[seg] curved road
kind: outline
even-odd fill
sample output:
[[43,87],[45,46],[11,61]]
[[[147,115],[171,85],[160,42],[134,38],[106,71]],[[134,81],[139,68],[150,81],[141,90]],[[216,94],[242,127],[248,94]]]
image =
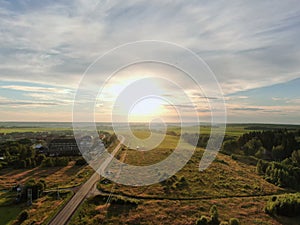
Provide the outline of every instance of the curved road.
[[[70,219],[76,210],[92,188],[100,179],[100,175],[96,172],[89,178],[89,180],[84,183],[78,191],[69,201],[52,219],[48,224],[49,225],[65,225]],[[108,165],[112,159],[115,154],[117,153],[121,146],[124,141],[124,137],[120,136],[122,140],[120,142],[115,148],[112,153],[111,152],[112,157],[107,159],[104,163],[102,163],[100,168],[98,169],[105,169]]]

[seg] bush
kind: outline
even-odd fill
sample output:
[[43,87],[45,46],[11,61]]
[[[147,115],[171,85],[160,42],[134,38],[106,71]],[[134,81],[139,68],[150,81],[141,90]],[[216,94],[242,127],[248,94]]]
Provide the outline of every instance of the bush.
[[21,223],[28,219],[29,217],[29,215],[27,211],[24,211],[19,215],[18,220],[20,223]]
[[53,162],[52,158],[48,157],[49,158],[45,158],[42,162],[42,164],[41,162],[42,167],[53,167],[54,166],[54,162]]
[[59,157],[55,158],[54,162],[54,166],[67,166],[69,162],[69,159],[66,157]]
[[231,157],[233,160],[238,160],[239,156],[236,154],[232,154]]
[[54,158],[48,157],[43,160],[41,165],[43,166],[41,167],[53,167],[58,166],[62,167],[63,166],[67,166],[69,162],[69,159],[66,157],[58,157]]
[[82,165],[86,165],[87,163],[85,159],[81,157],[82,158],[77,159],[75,163],[75,165],[82,166]]
[[205,216],[201,216],[201,218],[196,221],[196,225],[208,225],[209,219],[209,218]]
[[290,217],[298,216],[300,213],[300,194],[285,194],[287,195],[279,196],[276,199],[274,195],[268,202],[265,208],[265,212],[271,215],[285,216]]
[[231,218],[229,221],[229,225],[240,225],[240,224],[239,220],[235,218]]
[[223,221],[219,224],[222,225],[228,225],[228,222],[227,221]]

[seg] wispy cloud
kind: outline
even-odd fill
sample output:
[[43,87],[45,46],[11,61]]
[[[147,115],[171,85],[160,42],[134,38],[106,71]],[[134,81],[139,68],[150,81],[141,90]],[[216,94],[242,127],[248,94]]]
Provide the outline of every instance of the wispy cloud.
[[11,85],[2,85],[4,86],[0,86],[0,88],[5,89],[9,89],[19,91],[30,92],[47,93],[71,93],[71,91],[70,89],[54,88],[45,87],[29,86]]
[[[200,1],[129,1],[125,2],[113,1],[82,0],[68,1],[17,1],[0,1],[0,72],[1,80],[12,84],[0,86],[2,91],[9,91],[24,92],[22,96],[28,97],[27,101],[35,101],[39,98],[52,103],[62,104],[70,100],[85,70],[96,58],[112,48],[123,43],[146,39],[153,39],[174,42],[192,50],[205,60],[216,75],[226,95],[227,101],[249,101],[249,105],[244,108],[253,112],[256,107],[248,96],[241,94],[239,98],[227,95],[240,91],[248,90],[280,83],[284,83],[300,76],[300,46],[298,41],[300,33],[299,19],[300,15],[300,6],[296,0],[280,1],[225,1],[221,0],[204,2]],[[20,81],[35,84],[27,87],[13,84]],[[296,104],[300,102],[296,99],[284,101],[288,104]],[[273,96],[273,102],[280,103],[277,96]],[[23,102],[16,94],[14,101]],[[214,96],[208,96],[205,100],[213,100]],[[103,67],[103,74],[97,74],[98,77],[106,73]],[[171,79],[173,74],[167,74]],[[48,84],[52,87],[42,87]],[[178,55],[178,60],[182,60]]]

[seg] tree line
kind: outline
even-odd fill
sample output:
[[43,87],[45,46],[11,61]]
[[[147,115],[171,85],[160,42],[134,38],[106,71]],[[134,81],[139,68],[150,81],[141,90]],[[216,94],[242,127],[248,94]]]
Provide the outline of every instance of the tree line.
[[287,131],[285,128],[280,130],[255,132],[250,132],[242,135],[236,140],[229,140],[224,142],[223,145],[222,151],[227,154],[241,154],[257,158],[257,172],[263,176],[269,182],[281,187],[288,187],[298,189],[300,186],[300,148],[298,140],[297,142],[298,131]]

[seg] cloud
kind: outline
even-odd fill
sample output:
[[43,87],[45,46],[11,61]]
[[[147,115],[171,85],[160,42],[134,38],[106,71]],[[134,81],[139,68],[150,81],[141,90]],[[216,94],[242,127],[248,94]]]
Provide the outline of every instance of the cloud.
[[[55,103],[61,104],[60,98],[69,99],[69,94],[73,94],[84,72],[91,63],[99,56],[118,45],[138,40],[153,39],[173,42],[188,48],[197,53],[210,67],[218,79],[226,95],[242,91],[285,82],[299,77],[300,65],[300,46],[298,40],[300,33],[299,19],[300,15],[300,6],[296,0],[280,1],[224,1],[220,0],[207,2],[199,1],[136,1],[138,0],[124,2],[114,1],[81,0],[69,1],[38,1],[34,0],[24,1],[0,1],[0,72],[1,80],[12,83],[12,85],[2,85],[0,89],[27,92],[26,96],[36,100],[40,98]],[[26,87],[14,84],[21,81],[39,85],[49,85],[52,87]],[[107,69],[102,67],[103,73],[95,74],[95,85],[101,83]],[[244,111],[255,111],[253,104],[249,104]],[[240,100],[248,101],[247,96],[241,95]],[[180,61],[185,60],[179,55],[175,58]],[[287,104],[297,103],[296,99]],[[227,100],[231,101],[233,97],[228,96]],[[206,99],[214,100],[212,95]],[[37,92],[46,94],[37,96]],[[125,55],[117,59],[121,61]],[[173,74],[167,74],[171,79]],[[19,102],[23,99],[14,99]],[[180,82],[185,83],[184,78]]]
[[14,108],[29,107],[49,107],[61,105],[57,102],[52,102],[34,101],[21,101],[10,99],[5,98],[1,97],[0,100],[0,107],[3,108],[10,107]]
[[231,110],[236,111],[263,111],[263,109],[262,108],[248,107],[240,107],[236,108],[232,108]]
[[30,92],[47,93],[71,93],[71,90],[69,89],[55,88],[49,87],[45,87],[29,86],[11,85],[2,85],[4,86],[0,86],[0,88],[7,89],[9,89],[19,91]]

